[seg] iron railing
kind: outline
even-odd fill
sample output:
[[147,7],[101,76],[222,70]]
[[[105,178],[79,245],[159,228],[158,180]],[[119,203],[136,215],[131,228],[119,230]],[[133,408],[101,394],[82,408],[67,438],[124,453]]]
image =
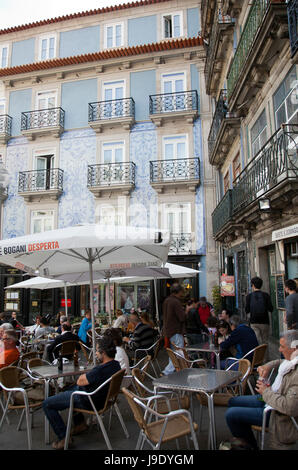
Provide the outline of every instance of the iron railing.
[[267,192],[286,180],[297,179],[298,175],[298,125],[284,125],[277,131],[276,131],[263,147],[248,164],[234,181],[233,190],[233,213],[237,212],[264,195]]
[[119,163],[108,163],[93,165],[88,165],[87,185],[89,188],[95,187],[126,185],[135,185],[135,164],[132,162],[121,162]]
[[[227,81],[228,96],[231,96],[241,73],[244,68],[245,63],[250,54],[255,38],[262,24],[264,18],[273,0],[254,0],[250,10],[242,33],[228,74]],[[279,2],[283,4],[282,0]]]
[[168,93],[156,95],[149,95],[149,111],[150,115],[175,112],[185,111],[198,110],[198,94],[196,90],[189,91],[184,91],[172,93]]
[[224,226],[228,222],[229,222],[232,216],[232,191],[233,190],[229,189],[219,203],[215,209],[212,214],[212,219],[213,233],[214,237]]
[[287,5],[288,18],[289,32],[291,54],[292,58],[295,54],[298,48],[298,0],[290,0]]
[[170,238],[169,254],[173,255],[176,254],[191,254],[192,250],[192,234],[190,233],[171,233]]
[[58,168],[54,168],[52,169],[37,170],[20,172],[19,173],[18,191],[21,193],[30,192],[37,192],[41,191],[54,190],[63,191],[63,170]]
[[4,115],[0,115],[0,134],[5,134],[9,136],[11,136],[12,120],[12,118],[8,115],[2,114]]
[[57,108],[53,108],[37,110],[26,112],[22,112],[21,117],[21,131],[29,130],[46,128],[51,127],[59,127],[64,128],[64,124],[65,112],[62,108],[58,107]]
[[228,112],[227,90],[221,90],[219,98],[217,102],[208,138],[208,147],[209,157],[212,155],[216,142],[220,127],[223,121],[226,117]]
[[150,182],[152,183],[181,181],[196,180],[200,180],[200,162],[198,158],[175,159],[167,160],[150,161]]
[[89,103],[88,114],[88,121],[91,122],[109,119],[117,119],[127,117],[134,118],[135,114],[135,103],[133,98],[123,98],[121,99],[111,100]]

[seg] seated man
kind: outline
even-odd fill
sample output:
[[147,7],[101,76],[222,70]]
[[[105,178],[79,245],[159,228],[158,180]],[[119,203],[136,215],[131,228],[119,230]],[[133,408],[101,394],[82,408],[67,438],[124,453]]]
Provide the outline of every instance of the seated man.
[[[66,432],[66,425],[58,412],[69,408],[70,404],[71,394],[75,391],[80,390],[89,393],[95,390],[113,375],[120,370],[120,365],[118,361],[115,361],[116,347],[111,337],[104,336],[97,341],[96,355],[101,364],[96,366],[90,371],[85,374],[80,375],[76,385],[61,393],[50,397],[43,402],[43,408],[47,418],[55,433],[58,437],[58,441],[54,442],[52,446],[55,449],[63,449],[64,447]],[[101,409],[104,405],[109,387],[109,383],[92,397],[93,402],[97,409]],[[76,395],[74,399],[74,408],[92,409],[89,398],[84,396]],[[72,434],[78,434],[87,428],[81,413],[74,416],[74,422],[75,426]]]
[[35,336],[35,340],[40,339],[45,336],[55,332],[55,330],[54,328],[50,326],[50,320],[46,317],[41,317],[40,320],[40,328],[36,331]]
[[[298,433],[290,417],[292,416],[298,419],[298,357],[296,347],[298,343],[298,330],[291,330],[282,335],[281,334],[279,351],[284,355],[285,360],[275,360],[257,368],[260,378],[257,382],[256,388],[258,395],[239,396],[231,398],[228,405],[229,407],[226,413],[226,421],[230,429],[233,436],[245,440],[251,445],[253,449],[257,449],[257,443],[251,428],[252,425],[262,426],[263,412],[265,405],[268,405],[275,409],[271,411],[269,423],[270,448],[277,450],[285,450],[298,439]],[[271,387],[262,380],[269,378],[270,373],[274,368],[279,370],[277,376]]]
[[[230,320],[230,325],[232,331],[230,335],[225,341],[221,342],[220,347],[221,351],[229,350],[232,346],[236,347],[237,352],[236,354],[236,358],[239,359],[241,358],[251,350],[259,345],[254,331],[250,327],[246,325],[241,322],[240,316],[236,315],[233,315]],[[225,361],[221,361],[221,368],[224,369],[225,365]],[[247,357],[248,361],[252,359],[252,354],[251,357]]]
[[190,346],[191,345],[197,344],[203,341],[203,337],[202,332],[203,332],[209,335],[209,332],[206,326],[202,322],[198,313],[199,300],[192,299],[186,309],[187,315],[186,329],[188,342]]
[[60,317],[60,321],[59,325],[56,330],[56,334],[57,333],[60,335],[62,332],[62,324],[68,321],[68,319],[66,315],[61,315]]
[[[133,356],[133,352],[137,349],[147,349],[154,344],[154,331],[149,325],[142,323],[139,317],[136,313],[129,314],[129,322],[133,325],[134,329],[133,334],[131,338],[125,337],[123,339],[124,342],[128,344],[129,347],[128,355]],[[138,358],[142,357],[147,353],[142,352]]]
[[[56,358],[60,355],[59,354],[60,348],[57,346],[64,342],[69,341],[75,341],[79,342],[79,337],[71,331],[72,328],[70,323],[69,322],[65,322],[60,326],[62,327],[62,331],[61,335],[57,336],[51,344],[47,346],[46,351],[47,357],[50,362],[51,362]],[[80,351],[80,345],[78,344],[76,349]]]
[[18,341],[17,335],[13,329],[5,329],[1,339],[2,345],[0,352],[0,368],[6,367],[12,364],[13,362],[18,361],[20,354],[16,346]]

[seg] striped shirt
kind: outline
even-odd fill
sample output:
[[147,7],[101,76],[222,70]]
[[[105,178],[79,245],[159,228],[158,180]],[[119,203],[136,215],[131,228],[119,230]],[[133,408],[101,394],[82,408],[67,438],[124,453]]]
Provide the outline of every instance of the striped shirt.
[[148,325],[141,322],[136,325],[132,339],[131,339],[129,344],[131,349],[133,350],[140,349],[148,349],[154,342],[154,330]]

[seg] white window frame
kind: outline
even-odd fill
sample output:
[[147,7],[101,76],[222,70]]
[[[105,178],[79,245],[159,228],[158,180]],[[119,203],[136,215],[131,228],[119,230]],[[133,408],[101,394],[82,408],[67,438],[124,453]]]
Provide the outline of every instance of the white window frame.
[[[109,23],[104,25],[104,49],[109,49],[123,47],[124,45],[124,22],[119,21],[121,22]],[[116,44],[116,30],[117,26],[121,26],[121,42],[120,44]],[[108,38],[107,34],[108,32],[108,28],[112,28],[112,45],[108,45]]]
[[[122,88],[123,92],[122,97],[123,100],[126,96],[126,80],[122,79],[115,80],[107,81],[103,82],[102,87],[102,99],[105,103],[104,113],[104,117],[107,119],[111,118],[124,117],[125,115],[125,107],[123,108],[124,101],[123,101],[117,105],[108,102],[111,100],[105,100],[105,91],[108,89],[112,89],[112,101],[116,102],[115,92],[117,87]],[[122,87],[116,85],[120,85],[121,83]]]
[[54,97],[55,101],[54,108],[57,107],[58,97],[58,91],[56,90],[41,90],[36,92],[35,103],[35,109],[37,110],[44,109],[48,109],[48,105],[46,108],[40,108],[38,104],[40,98],[41,99],[42,99],[41,95],[44,95],[46,100],[47,99]]
[[[120,226],[126,226],[126,208],[125,204],[121,205],[117,204],[118,205],[112,204],[101,204],[98,208],[99,219],[98,223],[103,225]],[[123,218],[121,222],[121,217]],[[106,214],[103,213],[106,212]]]
[[110,147],[111,147],[112,153],[112,161],[108,163],[116,163],[115,160],[115,153],[117,149],[121,148],[123,153],[123,157],[122,160],[123,164],[126,160],[125,143],[125,141],[121,139],[122,140],[108,142],[106,141],[101,143],[101,148],[100,163],[105,163],[104,158],[104,152],[105,148]]
[[[297,67],[296,70],[296,80],[293,81],[293,86],[288,93],[284,99],[276,109],[275,110],[274,102],[274,98],[273,101],[274,118],[276,130],[280,129],[279,128],[277,124],[277,114],[283,105],[285,106],[286,121],[282,124],[286,124],[293,120],[294,116],[298,114],[298,105],[294,113],[290,116],[289,117],[288,111],[288,107],[287,103],[289,98],[294,100],[296,105],[297,105],[298,101],[298,80]],[[277,88],[273,96],[274,97],[277,92],[277,91],[282,84],[287,78],[290,71],[289,72],[284,79]]]
[[[46,35],[44,35],[39,37],[39,45],[38,56],[38,60],[41,61],[51,60],[57,57],[57,34],[55,33],[50,33]],[[50,57],[50,39],[54,38],[54,52],[53,57]],[[44,40],[48,41],[47,42],[46,52],[46,56],[42,58],[42,45]]]
[[[44,231],[44,226],[46,219],[51,219],[52,225],[51,223],[51,228],[47,229],[52,231],[55,227],[55,212],[53,209],[45,210],[40,209],[38,210],[32,210],[30,213],[30,234],[38,233],[42,233],[46,231],[45,229]],[[42,228],[43,229],[39,232],[34,232],[33,230],[34,226],[34,222],[37,220],[41,220]]]
[[[184,36],[183,15],[183,11],[179,11],[170,13],[167,14],[165,13],[162,15],[161,22],[162,39],[169,39],[176,38]],[[179,35],[175,35],[173,30],[174,26],[174,17],[179,15],[180,19],[180,33]],[[170,36],[166,36],[166,20],[170,17],[172,32]]]
[[185,144],[186,154],[184,158],[188,158],[189,156],[189,151],[188,134],[181,134],[177,135],[167,135],[162,137],[162,159],[166,162],[165,153],[166,155],[165,146],[167,142],[172,142],[174,145],[174,150],[173,159],[178,159],[177,150],[177,146],[182,140]]
[[[191,212],[192,206],[191,202],[171,202],[167,203],[162,203],[162,225],[165,229],[169,230],[171,234],[192,233],[191,227],[192,223],[192,216]],[[170,229],[168,222],[168,217],[169,213],[176,213],[176,215],[180,220],[174,222],[175,227],[173,233]],[[186,227],[185,228],[181,226],[181,215],[182,211],[187,213]]]
[[[3,68],[7,68],[9,64],[9,55],[10,49],[9,44],[3,44],[1,45],[0,46],[0,69]],[[3,58],[3,50],[6,49],[7,49],[7,52],[5,65],[2,64]]]
[[[32,167],[32,168],[35,172],[37,169],[37,162],[38,158],[42,158],[46,159],[47,157],[51,157],[50,164],[50,168],[48,169],[52,169],[55,168],[56,154],[55,150],[53,149],[41,149],[40,150],[36,150],[33,152]],[[36,188],[35,187],[34,189],[32,185],[32,191],[37,188],[42,190],[43,183],[42,185],[38,185],[38,180],[36,180]],[[41,180],[44,184],[44,190],[46,190],[46,184],[49,182],[46,180]],[[50,181],[49,188],[50,189],[52,189],[53,185],[52,181]]]
[[[166,93],[165,90],[165,82],[172,78],[171,82],[172,80],[173,84],[175,81],[175,77],[177,77],[177,78],[181,76],[181,79],[183,79],[183,90],[181,91],[186,91],[186,86],[187,80],[186,71],[180,71],[182,72],[168,73],[163,73],[161,76],[161,92],[162,94]],[[175,93],[175,91],[172,91],[172,93]]]
[[[265,142],[267,142],[268,138],[267,134],[268,124],[267,116],[266,112],[266,108],[264,108],[252,126],[250,130],[250,134],[251,154],[253,159],[265,144],[261,145],[261,137],[265,130],[266,137]],[[257,123],[263,114],[265,115],[266,123],[266,124],[258,134],[256,138],[253,141],[252,131],[254,127]],[[254,152],[254,146],[258,141],[258,148],[257,152]]]

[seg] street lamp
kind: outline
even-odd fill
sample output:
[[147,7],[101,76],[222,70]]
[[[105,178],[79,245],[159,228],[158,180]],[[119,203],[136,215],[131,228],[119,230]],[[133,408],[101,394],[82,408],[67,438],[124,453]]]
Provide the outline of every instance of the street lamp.
[[267,212],[271,210],[270,198],[262,198],[260,199],[259,200],[259,209],[262,211]]

